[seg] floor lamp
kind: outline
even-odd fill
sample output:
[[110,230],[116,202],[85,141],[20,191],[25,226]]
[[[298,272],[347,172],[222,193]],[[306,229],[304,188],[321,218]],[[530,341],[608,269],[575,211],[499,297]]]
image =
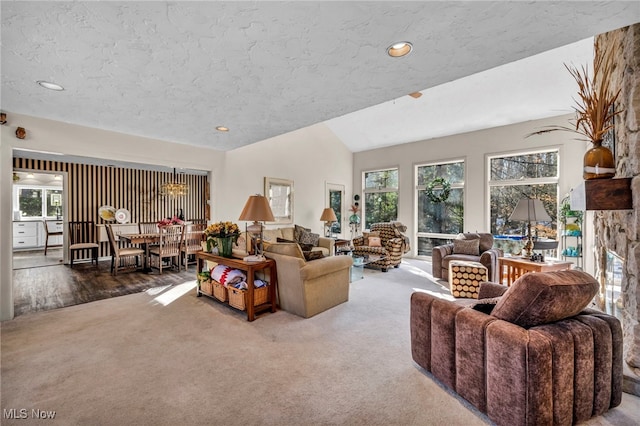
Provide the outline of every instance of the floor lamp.
[[259,241],[256,245],[256,254],[252,256],[248,256],[245,260],[250,261],[264,261],[265,259],[263,252],[263,222],[271,222],[276,221],[274,217],[267,198],[262,195],[257,194],[249,197],[240,215],[239,220],[249,221],[253,221],[252,225],[247,226],[247,233],[253,235],[259,235]]
[[325,222],[325,226],[328,228],[325,231],[325,236],[328,237],[332,237],[331,232],[331,230],[333,223],[337,221],[337,217],[333,209],[331,208],[325,208],[322,213],[320,220]]
[[525,221],[527,224],[527,241],[524,247],[526,257],[530,259],[532,255],[533,243],[531,228],[531,222],[539,222],[552,221],[551,217],[547,213],[541,201],[537,199],[523,198],[518,201],[518,203],[509,218],[510,221]]

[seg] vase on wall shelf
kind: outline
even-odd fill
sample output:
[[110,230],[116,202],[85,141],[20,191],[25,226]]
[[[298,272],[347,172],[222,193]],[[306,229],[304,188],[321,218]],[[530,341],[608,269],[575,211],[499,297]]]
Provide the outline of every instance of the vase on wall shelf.
[[592,142],[593,147],[585,153],[583,161],[583,176],[584,180],[613,178],[615,174],[615,164],[613,155],[610,149],[602,145],[602,140]]

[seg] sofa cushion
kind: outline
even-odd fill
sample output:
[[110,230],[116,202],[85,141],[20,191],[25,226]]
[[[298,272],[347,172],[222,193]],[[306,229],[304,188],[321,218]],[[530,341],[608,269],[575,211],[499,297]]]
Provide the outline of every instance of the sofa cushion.
[[278,229],[264,229],[263,232],[263,240],[270,243],[274,243],[277,242],[277,237],[282,237],[281,231]]
[[278,237],[277,240],[278,243],[284,242],[289,243],[295,243],[299,244],[301,249],[303,252],[312,250],[314,246],[312,244],[308,244],[298,243],[296,241]]
[[293,241],[295,241],[294,231],[294,227],[282,227],[284,228],[279,228],[281,232],[282,238]]
[[322,251],[313,251],[309,250],[311,251],[303,251],[303,255],[304,255],[306,261],[310,261],[320,259],[325,257]]
[[454,247],[453,248],[453,254],[464,254],[468,255],[479,256],[480,252],[479,253],[479,248],[480,238],[476,239],[457,239],[453,240]]
[[299,258],[302,259],[306,259],[300,247],[297,243],[273,243],[265,247],[265,252],[275,253]]
[[557,321],[577,315],[588,305],[597,293],[599,285],[595,278],[587,273],[575,270],[541,273],[526,273],[515,281],[504,294],[491,313],[495,317],[526,328]]
[[370,236],[368,239],[368,246],[371,247],[382,247],[380,237],[376,237]]
[[301,237],[304,232],[309,232],[312,230],[298,225],[294,225],[294,232],[293,239],[296,241],[300,241],[300,239]]
[[319,234],[317,234],[310,232],[306,231],[301,234],[299,240],[297,241],[301,244],[310,244],[313,246],[318,246],[319,240]]

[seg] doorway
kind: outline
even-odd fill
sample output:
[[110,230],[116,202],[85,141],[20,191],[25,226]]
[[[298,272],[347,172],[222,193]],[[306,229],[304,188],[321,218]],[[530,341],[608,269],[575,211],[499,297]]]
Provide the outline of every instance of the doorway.
[[336,215],[337,221],[333,223],[330,234],[342,238],[344,224],[343,220],[344,216],[344,196],[345,188],[343,184],[326,183],[326,196],[325,205],[333,209]]
[[62,172],[36,172],[29,170],[14,170],[13,175],[12,201],[13,217],[13,239],[12,243],[13,263],[13,269],[24,269],[64,264],[65,240],[64,211],[65,205],[64,176]]

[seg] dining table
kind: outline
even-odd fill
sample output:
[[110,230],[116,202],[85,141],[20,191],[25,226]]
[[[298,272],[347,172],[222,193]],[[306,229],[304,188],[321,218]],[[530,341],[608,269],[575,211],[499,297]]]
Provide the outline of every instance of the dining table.
[[160,238],[160,233],[142,233],[140,234],[119,234],[118,237],[119,239],[127,242],[133,245],[140,245],[144,247],[145,255],[144,263],[143,268],[143,272],[148,273],[152,271],[150,264],[149,247],[153,244],[159,242]]

